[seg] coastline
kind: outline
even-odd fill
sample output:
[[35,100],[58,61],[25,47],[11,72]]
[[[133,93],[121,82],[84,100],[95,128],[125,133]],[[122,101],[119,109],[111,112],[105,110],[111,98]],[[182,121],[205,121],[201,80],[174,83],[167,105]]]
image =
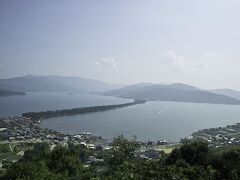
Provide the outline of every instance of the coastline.
[[[35,112],[23,113],[21,117],[12,117],[0,118],[0,119],[4,120],[9,121],[17,126],[17,131],[12,128],[14,126],[10,126],[9,132],[12,135],[4,139],[10,142],[17,140],[22,140],[28,142],[48,142],[52,144],[56,143],[65,144],[70,141],[71,142],[77,144],[84,142],[88,142],[92,144],[105,144],[112,139],[104,139],[100,136],[93,135],[87,132],[71,133],[66,133],[47,128],[41,126],[41,122],[49,118],[55,117],[76,115],[89,113],[93,113],[115,109],[144,103],[147,101],[139,100],[135,100],[132,102],[112,105],[96,106],[77,108],[52,111]],[[200,130],[196,132],[192,132],[192,136],[189,138],[187,137],[182,140],[197,139],[202,139],[207,141],[215,146],[222,145],[213,139],[213,135],[209,138],[203,138],[207,136],[200,136],[208,130],[217,131],[215,130],[219,128],[210,128],[206,129]],[[140,143],[153,146],[157,144],[160,145],[176,145],[182,142],[181,140],[168,142],[163,140],[155,142],[151,141],[146,142],[141,140]],[[240,140],[236,139],[231,139],[225,137],[226,142],[228,142],[224,144],[234,144],[238,143],[240,146]],[[7,125],[2,125],[0,133],[8,127]],[[20,134],[15,132],[21,132],[21,136]],[[240,124],[239,126],[239,132],[240,130]],[[22,123],[25,124],[23,127]]]

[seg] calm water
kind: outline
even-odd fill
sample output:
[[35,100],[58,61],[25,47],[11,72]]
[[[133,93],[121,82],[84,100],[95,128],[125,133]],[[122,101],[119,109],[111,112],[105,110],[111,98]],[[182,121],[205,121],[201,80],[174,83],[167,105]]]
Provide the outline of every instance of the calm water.
[[54,118],[43,121],[42,124],[45,127],[52,128],[59,131],[72,133],[85,132],[89,132],[107,138],[112,138],[118,135],[122,134],[128,137],[135,135],[141,140],[157,140],[164,139],[172,141],[177,141],[184,137],[190,136],[195,131],[205,128],[224,126],[229,124],[233,124],[240,121],[240,106],[191,103],[163,102],[147,102],[149,103],[114,110],[89,114]]
[[[118,135],[122,134],[128,137],[135,135],[142,140],[154,140],[165,139],[173,141],[177,141],[182,137],[190,136],[195,131],[205,128],[224,126],[229,124],[233,124],[240,121],[240,106],[190,103],[164,102],[148,102],[148,103],[114,110],[89,114],[54,118],[43,121],[42,126],[65,132],[75,133],[84,132],[89,132],[107,138],[112,138]],[[11,116],[20,115],[24,112],[35,111],[50,110],[88,106],[115,104],[129,102],[130,100],[108,97],[85,95],[69,95],[66,93],[31,93],[26,96],[15,96],[0,98],[0,116]]]
[[0,116],[12,116],[21,115],[23,112],[40,111],[50,110],[74,108],[78,107],[89,106],[102,105],[115,104],[127,102],[131,101],[118,98],[108,97],[89,95],[81,95],[79,94],[69,95],[66,93],[29,93],[25,96],[18,96],[0,97]]

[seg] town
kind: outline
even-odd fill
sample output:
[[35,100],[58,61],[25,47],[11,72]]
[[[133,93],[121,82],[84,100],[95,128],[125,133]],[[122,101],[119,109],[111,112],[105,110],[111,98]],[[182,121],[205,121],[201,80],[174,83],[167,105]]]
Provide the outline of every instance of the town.
[[202,139],[208,141],[209,146],[219,147],[233,145],[240,145],[240,123],[236,123],[238,124],[230,125],[223,127],[215,128],[205,129],[198,131],[192,134],[193,138]]
[[[99,136],[95,136],[88,132],[84,132],[76,134],[64,133],[58,132],[51,129],[42,128],[40,124],[40,120],[32,119],[31,117],[18,116],[14,117],[0,117],[0,142],[1,146],[0,151],[0,168],[4,167],[4,163],[11,162],[15,162],[23,156],[25,151],[32,148],[34,144],[39,143],[46,143],[53,149],[58,145],[66,147],[70,144],[79,145],[90,150],[94,152],[98,151],[109,151],[112,147],[112,140],[105,139]],[[235,124],[224,127],[205,129],[198,131],[193,133],[191,139],[201,139],[208,142],[208,146],[217,148],[232,145],[240,145],[240,123]],[[167,154],[171,153],[173,149],[180,146],[181,142],[170,143],[165,140],[160,140],[156,142],[150,141],[146,142],[138,141],[136,137],[132,137],[138,142],[140,146],[139,151],[135,152],[135,157],[140,159],[149,160],[155,160],[160,158],[162,154],[166,153]],[[103,159],[100,159],[95,156],[89,156],[85,163],[88,165],[92,163],[104,161]]]
[[[15,162],[23,156],[25,151],[32,148],[36,143],[46,143],[50,146],[50,150],[59,145],[66,147],[70,144],[79,145],[92,151],[92,152],[107,151],[111,149],[112,140],[103,139],[102,137],[92,135],[92,134],[87,132],[83,132],[78,134],[66,134],[49,129],[43,128],[40,125],[40,120],[36,121],[28,117],[20,116],[14,117],[0,117],[0,142],[1,146],[0,151],[0,168],[4,168],[4,164],[7,164],[11,162]],[[161,141],[153,142],[154,141],[142,142],[138,141],[140,146],[139,151],[135,152],[135,157],[139,159],[150,160],[156,160],[160,158],[163,153],[170,153],[175,147],[180,145],[175,143],[171,144],[164,140],[159,140]],[[97,162],[105,161],[102,159],[100,159],[95,156],[89,156],[85,163],[88,165]]]

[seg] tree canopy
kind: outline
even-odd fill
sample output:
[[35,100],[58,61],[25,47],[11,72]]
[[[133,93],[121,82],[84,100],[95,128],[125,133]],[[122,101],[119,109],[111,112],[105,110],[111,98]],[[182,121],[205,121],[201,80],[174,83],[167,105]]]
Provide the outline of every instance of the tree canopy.
[[[129,140],[120,135],[113,141],[111,150],[98,152],[76,145],[69,144],[68,147],[56,146],[52,151],[47,143],[35,144],[34,148],[25,152],[24,156],[17,162],[11,164],[7,169],[5,174],[1,179],[21,179],[26,180],[35,179],[39,180],[48,179],[54,180],[69,179],[69,180],[76,179],[130,179],[134,180],[145,179],[158,179],[162,180],[175,179],[207,179],[211,180],[226,179],[240,179],[240,147],[223,149],[215,149],[209,148],[207,143],[202,141],[186,142],[179,148],[173,150],[171,154],[162,156],[159,160],[142,160],[135,157],[134,154],[139,151],[139,144],[134,140]],[[92,155],[104,157],[104,163],[94,164],[86,166],[87,159]]]

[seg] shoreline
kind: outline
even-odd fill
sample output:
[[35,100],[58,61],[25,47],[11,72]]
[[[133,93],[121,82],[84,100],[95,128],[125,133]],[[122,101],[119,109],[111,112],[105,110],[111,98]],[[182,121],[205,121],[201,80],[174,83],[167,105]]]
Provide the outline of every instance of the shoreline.
[[[93,113],[111,110],[119,108],[122,108],[139,104],[142,104],[146,102],[145,100],[135,100],[131,102],[119,104],[107,105],[97,106],[83,107],[79,108],[67,109],[51,111],[33,112],[23,113],[21,117],[16,116],[12,117],[0,117],[0,119],[21,119],[26,120],[32,122],[28,122],[28,126],[32,126],[40,131],[42,131],[49,135],[55,135],[57,134],[62,137],[67,137],[74,140],[74,136],[87,136],[91,138],[97,140],[100,136],[103,141],[110,141],[114,138],[106,138],[102,139],[101,135],[98,136],[90,133],[85,131],[73,133],[69,132],[65,132],[56,130],[41,126],[41,122],[46,120],[50,118],[58,117],[69,116],[84,114]],[[201,129],[197,131],[191,133],[191,135],[184,137],[177,141],[167,141],[163,139],[156,140],[152,141],[153,140],[139,140],[139,142],[146,143],[154,144],[154,141],[156,141],[162,144],[179,144],[182,140],[201,139],[205,140],[214,145],[214,146],[218,146],[220,142],[216,143],[216,139],[219,140],[219,137],[213,137],[219,135],[215,133],[219,129],[223,129],[230,126],[231,127],[236,126],[234,125],[226,125],[226,127],[220,127]],[[240,145],[240,139],[235,139],[224,137],[226,142],[223,144],[236,144],[236,143]],[[240,131],[240,125],[239,123],[239,129],[237,129],[237,132]],[[1,129],[5,129],[5,127],[1,127]],[[238,137],[240,138],[240,132],[239,133]],[[132,137],[128,137],[129,140]],[[44,137],[47,139],[49,138]]]

